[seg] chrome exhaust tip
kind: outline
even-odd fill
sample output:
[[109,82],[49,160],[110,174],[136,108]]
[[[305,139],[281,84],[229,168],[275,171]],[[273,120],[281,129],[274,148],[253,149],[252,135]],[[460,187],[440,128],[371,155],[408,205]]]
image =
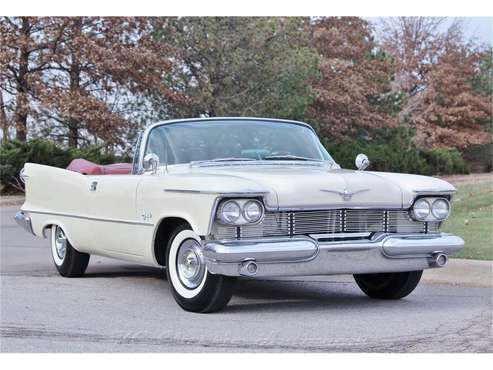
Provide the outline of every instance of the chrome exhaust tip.
[[435,267],[441,267],[445,266],[448,260],[448,258],[446,254],[437,252],[432,255],[431,261],[431,265]]
[[240,268],[240,274],[246,276],[255,276],[258,270],[258,266],[255,260],[246,260],[241,263]]

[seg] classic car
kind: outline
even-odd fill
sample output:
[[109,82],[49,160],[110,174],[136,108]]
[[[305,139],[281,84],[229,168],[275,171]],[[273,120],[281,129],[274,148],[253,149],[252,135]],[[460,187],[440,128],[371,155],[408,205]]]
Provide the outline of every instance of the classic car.
[[440,232],[440,227],[450,214],[452,197],[456,189],[445,181],[431,177],[405,174],[365,171],[370,162],[363,153],[356,157],[356,170],[342,169],[326,150],[310,125],[295,121],[253,118],[201,118],[158,122],[145,129],[138,139],[132,164],[101,166],[80,159],[66,170],[27,162],[21,174],[25,183],[26,199],[16,217],[18,223],[35,236],[50,238],[54,266],[63,277],[79,277],[85,272],[91,254],[110,257],[145,265],[164,268],[175,300],[185,311],[210,312],[221,310],[231,298],[235,279],[239,277],[255,278],[341,274],[351,274],[362,291],[371,298],[398,299],[409,295],[418,284],[424,269],[444,266],[449,256],[464,247],[460,237]]

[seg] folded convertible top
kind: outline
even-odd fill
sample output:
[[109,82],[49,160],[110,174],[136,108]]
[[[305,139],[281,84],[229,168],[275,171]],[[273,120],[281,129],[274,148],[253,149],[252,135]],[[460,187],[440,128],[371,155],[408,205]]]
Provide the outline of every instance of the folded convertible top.
[[84,159],[73,159],[67,168],[69,170],[81,173],[85,175],[97,175],[126,174],[130,174],[132,170],[132,164],[128,163],[118,163],[107,165],[99,165]]

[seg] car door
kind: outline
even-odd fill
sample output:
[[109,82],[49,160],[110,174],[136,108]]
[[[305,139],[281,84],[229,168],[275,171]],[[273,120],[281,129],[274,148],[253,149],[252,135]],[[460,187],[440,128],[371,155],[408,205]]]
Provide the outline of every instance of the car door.
[[91,222],[93,235],[93,246],[98,253],[128,260],[139,262],[148,260],[149,244],[152,240],[152,234],[153,224],[143,219],[136,210],[136,194],[138,185],[143,177],[139,175],[106,175],[104,176],[90,176],[90,185],[87,190],[92,212],[93,222]]

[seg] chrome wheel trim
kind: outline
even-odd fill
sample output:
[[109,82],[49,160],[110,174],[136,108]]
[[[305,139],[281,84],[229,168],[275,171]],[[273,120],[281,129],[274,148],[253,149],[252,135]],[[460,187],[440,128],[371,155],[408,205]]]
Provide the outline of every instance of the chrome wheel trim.
[[188,239],[183,241],[179,248],[176,258],[176,268],[177,274],[182,285],[188,289],[196,289],[202,282],[206,272],[205,264],[200,244],[194,239]]
[[176,235],[171,244],[168,255],[168,261],[167,268],[169,277],[169,281],[176,293],[181,297],[185,299],[192,299],[201,293],[204,287],[208,277],[207,267],[204,264],[205,272],[203,278],[199,285],[194,289],[189,289],[183,284],[178,275],[177,264],[177,257],[179,248],[186,240],[191,239],[196,241],[201,246],[201,238],[191,230],[183,230]]
[[64,232],[61,228],[57,226],[55,230],[55,241],[54,239],[56,252],[60,260],[63,260],[66,254],[67,244],[67,240],[66,236]]

